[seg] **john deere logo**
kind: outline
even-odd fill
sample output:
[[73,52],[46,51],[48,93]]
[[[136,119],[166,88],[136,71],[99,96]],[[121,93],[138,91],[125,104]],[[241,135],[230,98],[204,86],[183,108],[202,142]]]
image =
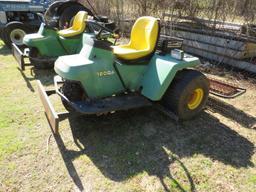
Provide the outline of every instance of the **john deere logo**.
[[97,74],[99,77],[108,76],[114,75],[114,71],[113,70],[111,71],[105,71],[97,72]]

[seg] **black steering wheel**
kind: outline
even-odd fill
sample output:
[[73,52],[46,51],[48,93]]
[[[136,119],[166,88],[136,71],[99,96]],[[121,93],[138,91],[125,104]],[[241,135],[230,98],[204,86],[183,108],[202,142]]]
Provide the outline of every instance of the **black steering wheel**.
[[[106,40],[108,38],[113,38],[117,40],[119,37],[120,39],[119,33],[118,35],[119,29],[112,30],[104,26],[104,23],[93,20],[88,20],[87,22],[88,26],[90,26],[94,32],[95,33],[95,37],[100,40]],[[97,29],[99,30],[96,30]]]

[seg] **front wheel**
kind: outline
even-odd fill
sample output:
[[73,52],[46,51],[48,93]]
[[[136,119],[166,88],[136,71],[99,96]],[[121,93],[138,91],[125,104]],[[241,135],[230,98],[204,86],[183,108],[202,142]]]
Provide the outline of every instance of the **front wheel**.
[[[66,80],[61,88],[61,91],[64,95],[70,102],[81,101],[85,98],[85,94],[83,89],[79,83],[74,82]],[[67,111],[74,111],[74,110],[70,105],[65,99],[61,98],[62,102],[64,106]]]
[[[49,57],[47,61],[46,57],[41,56],[37,49],[35,48],[31,48],[29,55],[29,59],[31,64],[33,64],[35,68],[40,70],[43,69],[41,70],[53,69],[54,67],[54,61],[52,61]],[[42,59],[46,61],[39,60]]]
[[204,108],[208,99],[209,93],[209,82],[205,75],[198,71],[192,70],[184,70],[177,73],[176,76],[168,89],[165,94],[162,101],[164,106],[172,111],[178,116],[180,120],[188,120],[193,118],[199,114]]
[[5,28],[0,28],[0,39],[4,40],[3,39],[4,31],[3,29]]

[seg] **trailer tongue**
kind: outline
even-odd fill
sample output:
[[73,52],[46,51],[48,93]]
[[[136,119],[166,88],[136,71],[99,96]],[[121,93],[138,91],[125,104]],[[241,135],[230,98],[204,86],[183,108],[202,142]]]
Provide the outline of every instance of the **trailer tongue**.
[[[173,112],[162,107],[156,103],[154,105],[146,99],[140,96],[135,95],[130,98],[124,102],[122,98],[118,98],[116,97],[112,99],[111,104],[106,106],[109,102],[109,100],[103,101],[100,103],[95,103],[95,104],[84,102],[74,102],[70,104],[78,110],[72,115],[88,115],[97,113],[100,114],[108,113],[108,112],[121,110],[127,110],[133,108],[138,108],[138,106],[144,107],[147,106],[152,106],[167,115],[173,120],[178,121],[179,119]],[[72,114],[69,112],[56,112],[53,105],[50,100],[49,96],[56,94],[65,99],[67,99],[61,92],[59,87],[63,82],[59,76],[55,76],[54,81],[54,85],[55,85],[54,89],[49,90],[45,90],[42,84],[39,80],[37,81],[38,89],[41,101],[44,107],[46,116],[50,126],[56,135],[59,131],[59,123],[69,117]],[[240,96],[246,92],[246,89],[241,88],[212,78],[209,78],[210,84],[210,93],[216,96],[228,99],[233,98]],[[127,103],[127,107],[123,107],[123,103]]]

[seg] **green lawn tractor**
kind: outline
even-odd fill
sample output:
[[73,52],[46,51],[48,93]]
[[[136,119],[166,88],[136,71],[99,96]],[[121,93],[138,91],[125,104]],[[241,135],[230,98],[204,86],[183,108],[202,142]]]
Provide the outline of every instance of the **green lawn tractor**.
[[[28,47],[21,51],[17,45],[13,44],[13,54],[17,61],[21,69],[24,70],[26,65],[32,65],[38,69],[52,69],[55,61],[59,56],[68,55],[79,53],[82,47],[83,47],[82,42],[83,43],[84,34],[89,33],[93,34],[97,33],[98,28],[96,28],[92,19],[91,21],[86,23],[85,21],[88,17],[87,11],[79,11],[75,16],[72,23],[71,27],[62,30],[58,30],[58,29],[44,23],[42,23],[40,28],[38,32],[36,33],[26,35],[23,39],[24,44]],[[25,64],[25,58],[28,58],[30,62]],[[107,23],[98,22],[105,26]]]
[[[58,134],[58,122],[71,113],[76,113],[86,115],[98,114],[97,115],[110,113],[114,111],[125,110],[147,106],[153,106],[178,120],[188,120],[193,118],[199,114],[204,108],[208,98],[210,87],[209,81],[205,75],[200,72],[193,69],[192,68],[199,64],[199,58],[186,54],[182,50],[172,49],[174,44],[179,44],[179,40],[174,41],[173,39],[160,36],[160,29],[159,20],[153,17],[146,16],[138,19],[133,26],[129,43],[125,45],[115,46],[110,42],[100,32],[97,36],[90,34],[84,34],[83,39],[83,47],[79,54],[64,56],[60,57],[56,60],[54,70],[59,75],[54,78],[55,85],[55,89],[46,91],[39,80],[38,83],[39,91],[42,102],[45,108],[47,118],[53,130]],[[56,93],[59,95],[68,113],[56,113],[53,106],[50,101],[49,96]],[[102,26],[101,32],[107,30]]]

